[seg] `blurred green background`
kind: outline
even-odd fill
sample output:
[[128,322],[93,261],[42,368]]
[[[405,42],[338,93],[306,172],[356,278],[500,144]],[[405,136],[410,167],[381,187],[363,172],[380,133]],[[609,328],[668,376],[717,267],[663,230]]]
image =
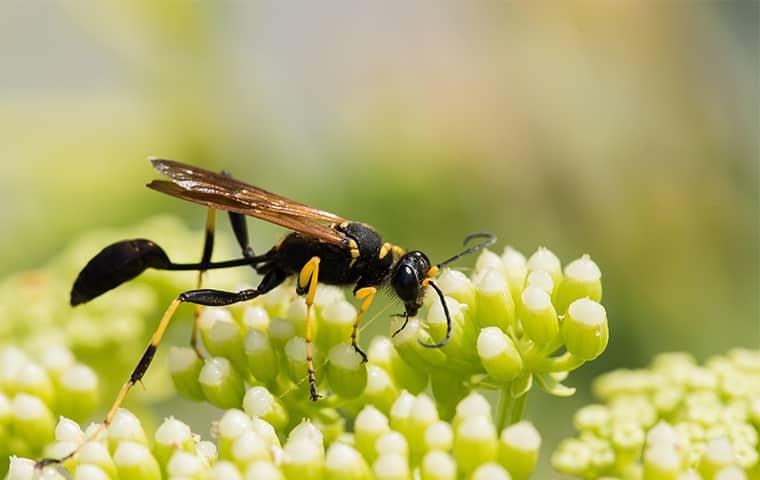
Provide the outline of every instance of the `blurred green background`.
[[[380,2],[370,5],[364,2],[97,2],[9,0],[0,5],[0,275],[38,266],[90,228],[127,226],[155,213],[175,213],[200,230],[206,212],[142,188],[154,175],[145,157],[155,155],[233,172],[237,177],[349,218],[366,221],[398,244],[427,251],[434,261],[454,253],[467,232],[490,229],[500,237],[499,251],[508,243],[528,255],[543,244],[566,262],[589,252],[602,269],[612,339],[605,355],[570,378],[580,392],[568,401],[533,393],[529,413],[546,439],[545,453],[571,429],[571,412],[588,401],[591,376],[619,366],[641,366],[658,351],[688,350],[701,359],[734,346],[758,347],[760,339],[758,143],[760,128],[760,4],[754,1],[692,2]],[[277,229],[250,221],[256,249],[262,250],[279,238]]]

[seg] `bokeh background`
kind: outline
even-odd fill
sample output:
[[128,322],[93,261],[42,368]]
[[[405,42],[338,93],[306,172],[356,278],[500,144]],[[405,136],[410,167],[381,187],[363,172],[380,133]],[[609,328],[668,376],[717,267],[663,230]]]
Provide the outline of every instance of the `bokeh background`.
[[[545,437],[545,453],[572,430],[571,412],[590,401],[589,381],[596,374],[617,367],[643,366],[655,352],[686,349],[701,359],[734,346],[758,347],[760,336],[758,144],[760,128],[760,4],[754,1],[690,2],[374,2],[97,2],[8,0],[0,8],[0,276],[41,265],[88,229],[125,226],[157,213],[174,213],[199,230],[206,212],[142,188],[154,175],[145,157],[155,155],[233,172],[237,177],[336,213],[372,224],[397,244],[426,250],[434,260],[453,254],[467,232],[489,230],[525,255],[545,244],[567,262],[587,252],[601,266],[611,333],[607,353],[571,377],[579,392],[568,400],[532,393],[528,415]],[[260,222],[250,222],[256,248],[265,249],[281,232]],[[177,399],[162,406],[194,412]],[[186,335],[190,325],[174,326]]]

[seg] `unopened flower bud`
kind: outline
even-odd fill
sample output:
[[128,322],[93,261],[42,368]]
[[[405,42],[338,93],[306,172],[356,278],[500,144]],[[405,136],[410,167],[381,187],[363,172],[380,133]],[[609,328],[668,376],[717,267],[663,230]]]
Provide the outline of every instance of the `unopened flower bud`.
[[286,478],[290,479],[309,480],[320,480],[324,478],[325,464],[325,456],[323,448],[321,445],[303,436],[297,438],[288,440],[284,447],[282,463],[281,468]]
[[550,296],[544,291],[535,287],[528,287],[522,293],[518,313],[519,318],[528,337],[532,340],[539,346],[543,346],[556,337],[559,331],[559,326],[557,314],[551,302]]
[[206,361],[199,375],[199,381],[205,397],[211,404],[220,408],[232,408],[240,406],[244,395],[244,385],[243,380],[240,375],[232,366],[229,360],[223,357],[214,357]]
[[421,480],[456,480],[457,467],[452,457],[444,451],[433,450],[427,453],[423,458],[420,470]]
[[550,274],[554,282],[555,287],[559,285],[562,281],[562,273],[561,264],[555,253],[544,247],[539,247],[535,253],[528,259],[527,264],[528,272],[543,270]]
[[248,389],[243,400],[243,406],[246,413],[252,417],[257,417],[264,420],[270,424],[276,429],[283,430],[287,425],[289,418],[287,411],[279,399],[276,398],[264,387],[259,386]]
[[214,356],[227,358],[239,372],[246,372],[248,365],[244,349],[244,344],[242,331],[237,323],[231,320],[217,320],[206,334],[205,344],[210,354]]
[[505,383],[510,381],[517,377],[522,371],[523,365],[522,359],[519,352],[510,337],[497,327],[486,327],[481,330],[477,342],[477,349],[481,362],[488,373],[495,381]]
[[707,479],[714,478],[718,471],[733,464],[735,460],[734,450],[729,440],[725,437],[721,436],[713,439],[707,444],[707,448],[702,456],[698,466],[698,470],[702,477]]
[[420,459],[425,451],[425,436],[428,428],[439,420],[435,402],[423,392],[414,399],[408,420],[408,424],[410,436],[409,441],[411,448],[412,457],[416,459]]
[[356,449],[371,463],[376,459],[376,455],[375,444],[379,438],[390,431],[390,427],[387,417],[381,412],[373,406],[366,406],[359,412],[354,423],[354,437]]
[[78,421],[82,421],[90,417],[97,407],[99,395],[98,392],[98,379],[95,373],[90,367],[80,364],[76,364],[62,373],[59,379],[59,392],[56,403],[58,411],[63,415]]
[[506,270],[506,277],[513,300],[517,302],[524,287],[525,281],[527,274],[527,261],[524,255],[510,246],[506,246],[501,256],[503,262]]
[[11,407],[14,432],[29,445],[35,448],[40,448],[49,442],[53,440],[53,431],[55,426],[55,422],[52,414],[42,400],[37,397],[27,394],[21,393],[16,395],[12,402]]
[[469,474],[482,464],[496,460],[498,449],[497,433],[489,418],[484,416],[469,417],[461,423],[455,430],[453,453],[460,470]]
[[395,431],[391,431],[379,437],[375,445],[375,453],[378,458],[384,455],[392,453],[404,458],[406,462],[408,462],[409,456],[409,443],[405,437],[400,433]]
[[515,317],[515,306],[514,301],[508,289],[506,281],[503,276],[494,270],[486,270],[477,283],[476,298],[477,296],[477,307],[475,316],[475,320],[479,326],[483,327],[494,326],[506,331],[514,325]]
[[115,464],[120,478],[138,478],[146,480],[161,480],[160,466],[144,444],[126,441],[119,444],[114,453],[113,458]]
[[[280,469],[274,464],[270,462],[258,461],[249,465],[245,473],[245,480],[285,480],[285,477]],[[299,476],[294,478],[300,478]]]
[[503,466],[493,462],[489,462],[481,465],[475,470],[470,478],[472,480],[511,480],[509,473],[505,470]]
[[323,308],[320,320],[320,333],[316,338],[320,349],[325,352],[329,352],[335,346],[350,340],[352,330],[357,314],[356,308],[349,302],[341,299],[330,303]]
[[53,383],[44,369],[40,366],[32,362],[28,362],[20,367],[13,381],[14,389],[15,392],[24,393],[38,397],[47,405],[52,408],[54,397],[54,392]]
[[363,398],[365,398],[367,404],[374,406],[384,413],[389,413],[392,404],[398,396],[398,391],[387,371],[382,368],[370,364],[367,368],[367,383],[365,389]]
[[438,421],[428,426],[425,431],[424,440],[424,450],[427,452],[437,450],[444,452],[450,451],[453,445],[453,431],[451,425],[444,421]]
[[243,325],[249,329],[247,330],[256,330],[262,332],[267,332],[270,322],[269,314],[266,309],[258,305],[253,305],[245,308],[243,315]]
[[166,469],[170,478],[175,478],[199,480],[205,477],[206,467],[204,460],[194,454],[181,450],[177,450],[171,457],[166,465]]
[[237,438],[246,432],[250,431],[252,428],[251,418],[242,411],[237,409],[228,409],[222,416],[218,423],[219,449],[219,457],[228,460],[232,460],[232,447]]
[[173,417],[169,417],[159,426],[154,435],[155,440],[153,452],[160,465],[166,465],[176,450],[183,450],[187,452],[192,452],[195,445],[190,427],[186,424],[178,420]]
[[501,465],[508,470],[514,480],[519,480],[528,479],[533,473],[536,467],[541,441],[540,435],[533,425],[525,420],[505,428],[502,432],[499,438],[499,451],[498,458]]
[[557,312],[564,313],[571,303],[576,300],[582,298],[588,298],[597,302],[601,301],[602,294],[601,275],[599,268],[588,255],[583,255],[582,257],[573,261],[566,266],[563,280],[557,295]]
[[376,480],[410,480],[410,475],[409,468],[407,460],[396,453],[388,453],[380,456],[373,464],[373,470]]
[[231,450],[233,462],[237,465],[240,470],[245,469],[248,464],[253,462],[262,460],[267,461],[272,461],[271,449],[268,444],[253,431],[248,431],[236,438]]
[[238,469],[232,462],[226,461],[219,461],[212,466],[210,472],[210,480],[242,480],[243,477]]
[[369,467],[362,456],[351,446],[339,443],[333,443],[329,448],[326,454],[325,466],[326,476],[326,480],[368,480],[372,478],[371,472]]
[[355,398],[363,393],[367,384],[367,366],[363,363],[362,358],[349,343],[338,343],[329,351],[327,370],[327,379],[330,386],[333,391],[340,396],[346,398]]
[[584,298],[573,302],[569,307],[562,324],[562,332],[567,350],[576,357],[585,360],[592,360],[599,356],[606,348],[609,336],[606,311],[600,304],[592,300]]
[[89,464],[82,464],[76,467],[75,476],[75,480],[109,480],[110,476],[99,467],[95,465]]
[[202,361],[191,347],[172,347],[169,352],[168,361],[168,367],[174,386],[181,395],[192,400],[199,401],[204,398],[203,391],[198,380],[203,365]]
[[526,280],[526,288],[531,287],[537,288],[547,293],[551,298],[555,291],[555,286],[554,281],[550,274],[543,270],[534,270],[529,273]]
[[446,268],[439,276],[436,282],[445,295],[449,296],[464,304],[471,305],[475,305],[475,289],[470,279],[463,273],[459,271]]
[[260,331],[255,329],[248,330],[245,340],[245,351],[248,363],[248,368],[251,373],[257,380],[270,385],[278,375],[278,365],[275,352],[266,333]]

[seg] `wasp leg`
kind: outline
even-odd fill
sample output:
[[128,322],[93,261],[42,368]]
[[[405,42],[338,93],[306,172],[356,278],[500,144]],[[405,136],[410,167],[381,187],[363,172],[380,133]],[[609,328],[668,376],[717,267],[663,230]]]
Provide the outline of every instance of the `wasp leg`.
[[169,306],[163,315],[144,353],[128,379],[123,385],[105,418],[95,430],[78,446],[70,454],[58,459],[46,458],[36,463],[35,468],[41,468],[48,465],[62,463],[78,454],[81,448],[85,443],[95,440],[101,432],[108,428],[130,389],[143,378],[150,365],[167,328],[180,304],[187,303],[209,306],[225,306],[250,300],[266,293],[282,283],[289,276],[281,270],[275,269],[264,276],[259,286],[255,289],[248,289],[236,292],[207,289],[192,290],[181,293]]
[[357,289],[354,293],[355,297],[360,300],[364,300],[360,306],[357,316],[352,328],[351,339],[354,350],[361,355],[363,362],[367,363],[367,355],[359,347],[357,343],[357,334],[359,325],[364,314],[369,308],[377,292],[376,287],[365,287]]
[[[204,243],[201,261],[200,264],[206,264],[210,262],[213,250],[215,236],[216,214],[216,210],[212,208],[208,209]],[[205,357],[202,351],[198,340],[199,320],[202,308],[201,305],[195,305],[194,316],[191,337],[191,346],[200,359],[204,359]],[[196,285],[196,289],[201,289],[203,284],[203,280],[207,270],[199,270]]]
[[320,257],[315,256],[308,261],[301,270],[298,277],[297,288],[297,292],[300,294],[306,293],[306,304],[307,308],[306,317],[306,350],[308,370],[308,378],[310,390],[310,397],[312,401],[317,401],[320,397],[317,390],[311,345],[312,341],[312,317],[311,312],[315,297],[318,283]]
[[[254,256],[254,252],[250,244],[245,215],[234,212],[228,212],[229,220],[236,238],[245,258],[249,258]],[[233,178],[230,172],[223,170],[221,174],[229,178]]]

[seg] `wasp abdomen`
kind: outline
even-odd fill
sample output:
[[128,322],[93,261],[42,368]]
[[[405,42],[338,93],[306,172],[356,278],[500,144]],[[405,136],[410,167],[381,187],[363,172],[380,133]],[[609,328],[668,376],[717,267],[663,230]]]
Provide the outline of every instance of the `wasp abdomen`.
[[164,250],[150,240],[142,239],[134,239],[118,242],[107,246],[91,259],[79,274],[72,288],[70,302],[72,306],[85,303],[102,294],[137,276],[148,268],[165,268],[171,264],[170,260]]

